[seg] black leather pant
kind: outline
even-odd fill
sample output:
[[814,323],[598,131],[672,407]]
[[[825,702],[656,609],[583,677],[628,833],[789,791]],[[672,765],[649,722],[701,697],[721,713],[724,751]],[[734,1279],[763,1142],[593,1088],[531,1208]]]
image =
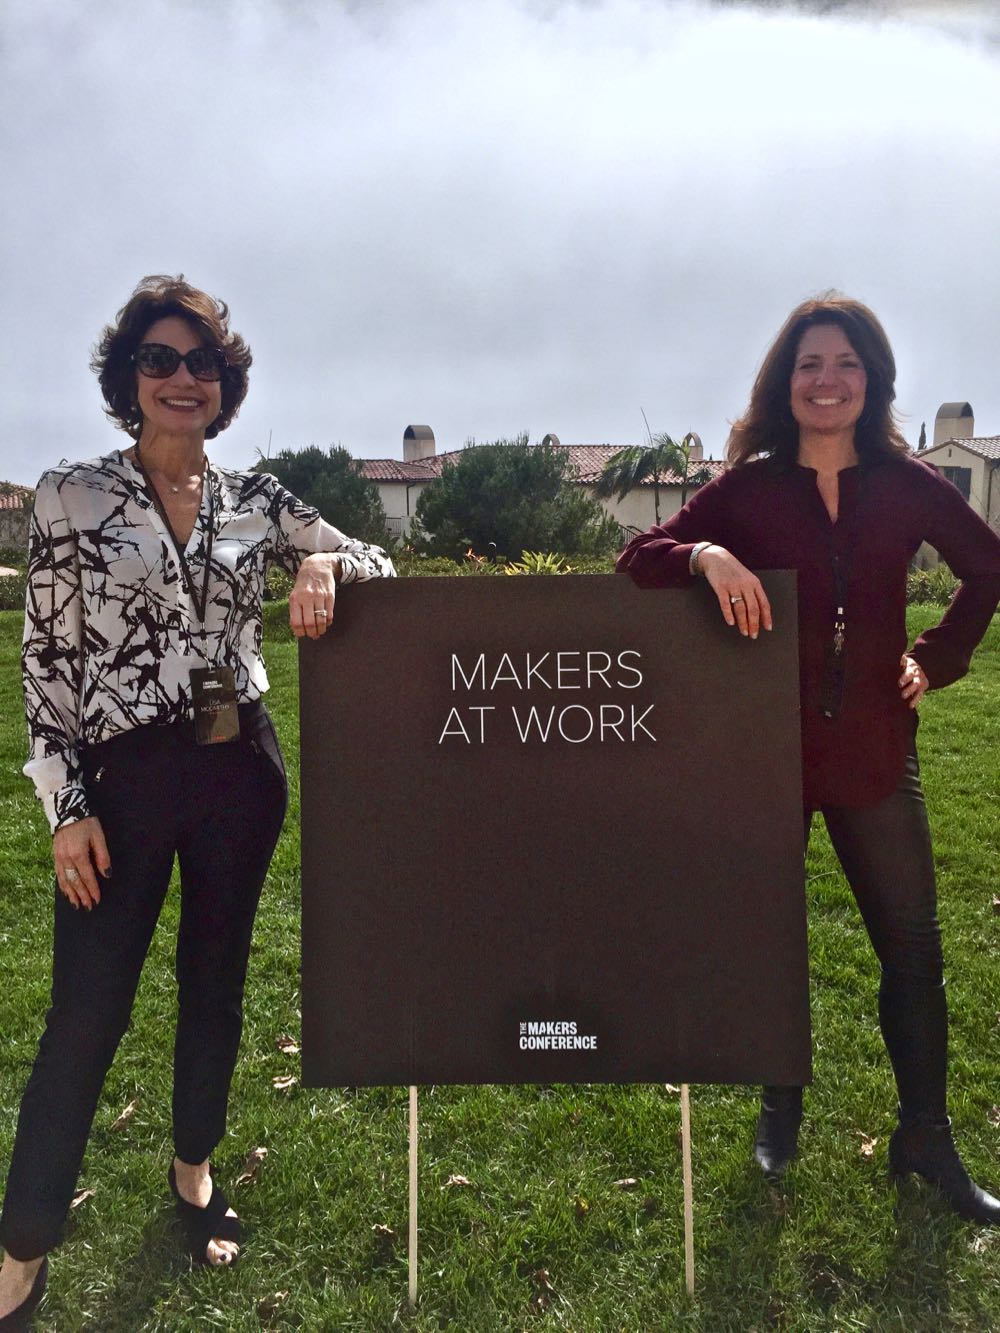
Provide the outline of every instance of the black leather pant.
[[[896,791],[876,805],[861,808],[825,807],[821,809],[836,853],[852,889],[881,966],[879,1001],[880,1025],[896,1078],[902,1117],[928,1113],[938,1117],[946,1114],[947,1018],[940,930],[937,917],[935,876],[927,815],[920,782],[919,765],[915,749],[908,755],[904,775]],[[807,810],[805,822],[807,840],[812,812]]]
[[242,739],[231,744],[197,747],[190,723],[139,728],[89,750],[83,765],[91,807],[101,821],[111,855],[112,877],[101,883],[101,902],[91,912],[75,908],[56,890],[52,1004],[21,1107],[0,1228],[0,1242],[14,1258],[29,1261],[57,1245],[72,1197],[104,1079],[128,1023],[140,974],[177,857],[181,876],[181,914],[176,955],[178,1014],[174,1055],[173,1125],[176,1156],[193,1164],[208,1157],[225,1132],[228,1095],[242,1028],[242,999],[255,910],[284,814],[288,792],[273,727],[263,707],[244,711]]

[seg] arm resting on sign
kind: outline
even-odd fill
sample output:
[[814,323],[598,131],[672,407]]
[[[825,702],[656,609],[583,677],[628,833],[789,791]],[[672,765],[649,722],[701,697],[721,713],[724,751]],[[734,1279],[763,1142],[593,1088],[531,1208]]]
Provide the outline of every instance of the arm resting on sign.
[[[738,628],[742,635],[756,639],[761,627],[770,631],[773,626],[770,604],[758,577],[732,554],[724,543],[731,524],[729,496],[732,486],[729,474],[724,474],[697,492],[685,506],[662,525],[657,525],[632,540],[619,557],[616,571],[630,574],[639,587],[687,587],[698,574],[703,574],[715,593],[725,624]],[[697,544],[711,543],[697,552],[693,569],[692,560]]]
[[297,578],[289,597],[289,621],[295,637],[318,638],[328,630],[333,620],[337,585],[396,576],[392,561],[382,548],[349,537],[323,519],[315,508],[299,500],[269,475],[265,478],[271,486],[270,511],[274,529],[274,559]]

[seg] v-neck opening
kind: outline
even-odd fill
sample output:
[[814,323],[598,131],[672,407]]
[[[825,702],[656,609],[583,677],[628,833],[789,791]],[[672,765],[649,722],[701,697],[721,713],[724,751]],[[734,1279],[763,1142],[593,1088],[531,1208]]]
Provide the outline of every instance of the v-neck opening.
[[811,489],[814,493],[832,533],[842,526],[844,517],[843,500],[845,494],[842,480],[846,474],[856,474],[860,475],[861,465],[860,462],[838,469],[836,476],[838,492],[837,499],[837,518],[832,517],[819,486],[819,470],[800,463],[794,464],[802,474],[807,474],[811,481]]
[[125,451],[118,450],[120,464],[127,466],[131,473],[133,486],[140,492],[148,509],[153,517],[152,522],[161,535],[168,539],[171,552],[180,565],[181,558],[190,559],[197,549],[198,542],[202,540],[206,532],[206,503],[212,503],[208,494],[208,486],[215,486],[214,472],[207,456],[205,462],[202,490],[198,511],[187,542],[180,548],[152,492],[155,488],[143,470],[136,463],[134,459],[126,457]]

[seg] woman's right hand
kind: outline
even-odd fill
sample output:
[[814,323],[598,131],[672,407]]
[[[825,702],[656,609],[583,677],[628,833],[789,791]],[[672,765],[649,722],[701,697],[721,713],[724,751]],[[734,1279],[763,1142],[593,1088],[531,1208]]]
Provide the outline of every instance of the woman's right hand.
[[96,817],[88,817],[60,827],[53,835],[52,849],[58,887],[74,908],[91,909],[99,903],[101,895],[96,872],[106,879],[111,874],[111,863],[106,842],[100,822]]
[[726,625],[736,625],[742,635],[757,639],[760,627],[770,631],[773,627],[771,611],[768,599],[759,579],[725,548],[713,544],[701,550],[697,558],[697,568],[705,577],[717,595]]

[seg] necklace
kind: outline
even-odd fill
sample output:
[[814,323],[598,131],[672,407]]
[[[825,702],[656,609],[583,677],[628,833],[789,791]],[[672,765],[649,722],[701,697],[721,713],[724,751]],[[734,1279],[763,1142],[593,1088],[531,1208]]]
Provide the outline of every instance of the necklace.
[[[139,465],[141,470],[145,472],[140,455],[138,441],[134,447],[134,452],[136,461]],[[168,481],[167,484],[172,494],[179,494],[182,488],[180,484],[174,484]],[[203,470],[204,468],[204,459],[203,461]]]

